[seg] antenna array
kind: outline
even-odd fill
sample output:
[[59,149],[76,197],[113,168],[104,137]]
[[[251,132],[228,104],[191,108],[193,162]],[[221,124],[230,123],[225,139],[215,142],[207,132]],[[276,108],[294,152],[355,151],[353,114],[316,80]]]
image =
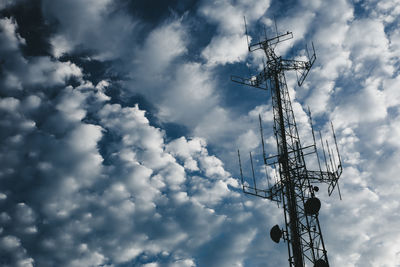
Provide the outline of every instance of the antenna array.
[[[261,72],[249,78],[242,78],[238,76],[231,76],[231,80],[238,83],[264,90],[270,90],[272,102],[274,122],[273,128],[277,146],[277,155],[266,157],[261,115],[259,117],[263,162],[265,169],[270,168],[276,172],[275,183],[271,186],[267,177],[268,187],[264,188],[257,187],[252,155],[250,151],[250,162],[253,176],[249,179],[243,176],[242,165],[239,149],[238,154],[242,187],[243,191],[247,194],[253,195],[281,203],[284,210],[285,227],[281,228],[278,224],[272,227],[270,234],[273,241],[279,243],[281,238],[287,243],[289,258],[289,266],[298,267],[310,266],[319,267],[328,267],[329,263],[318,217],[321,203],[316,194],[319,190],[318,183],[327,183],[329,197],[336,187],[341,198],[338,180],[342,172],[342,165],[333,125],[331,125],[336,151],[333,151],[327,140],[323,141],[320,130],[319,134],[322,150],[324,169],[321,165],[310,109],[308,113],[313,140],[311,145],[303,146],[300,139],[285,77],[285,71],[296,71],[298,86],[302,85],[316,59],[314,46],[312,43],[312,56],[306,47],[307,61],[285,59],[275,54],[275,47],[279,43],[293,38],[293,34],[289,31],[283,34],[279,34],[275,22],[276,35],[268,40],[265,34],[265,39],[253,44],[249,43],[246,20],[245,21],[245,29],[249,52],[260,50],[265,52],[266,62]],[[308,170],[306,163],[306,158],[312,155],[317,158],[318,170]]]

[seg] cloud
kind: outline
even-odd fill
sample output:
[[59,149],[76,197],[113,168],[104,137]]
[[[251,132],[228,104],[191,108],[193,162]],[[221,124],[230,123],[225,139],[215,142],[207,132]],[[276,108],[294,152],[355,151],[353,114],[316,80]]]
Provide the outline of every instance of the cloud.
[[241,62],[246,58],[247,50],[244,33],[244,25],[243,16],[247,16],[250,22],[255,21],[265,13],[269,6],[269,1],[252,1],[248,2],[244,1],[240,1],[236,3],[227,0],[215,2],[209,1],[205,1],[200,8],[199,12],[201,15],[217,25],[218,34],[213,37],[208,45],[203,50],[201,54],[208,64],[211,66],[222,64]]
[[151,74],[156,75],[168,68],[173,60],[177,57],[184,54],[187,50],[186,45],[186,30],[181,20],[175,20],[160,27],[153,30],[147,37],[142,49],[138,50],[135,59],[134,57],[134,62],[141,66],[144,70],[153,72]]
[[246,58],[247,54],[247,44],[245,43],[243,34],[238,34],[230,36],[224,36],[217,38],[213,38],[211,42],[202,52],[202,56],[204,57],[208,64],[212,65],[221,64],[233,63],[242,61]]
[[[377,20],[371,5],[364,3],[364,7],[372,12],[360,17],[356,14],[336,31],[328,31],[330,26],[325,27],[328,34],[322,35],[320,42],[331,45],[318,48],[324,62],[328,59],[326,55],[333,58],[335,54],[330,53],[334,47],[338,56],[332,61],[326,61],[321,69],[317,68],[310,76],[311,80],[330,81],[326,89],[321,87],[308,98],[312,110],[325,108],[324,112],[333,120],[336,127],[340,129],[338,135],[339,145],[346,167],[343,173],[341,188],[344,201],[337,204],[336,208],[326,203],[327,219],[323,223],[324,240],[329,240],[326,246],[331,247],[329,252],[331,264],[343,266],[389,266],[396,262],[398,250],[385,236],[394,229],[391,223],[397,215],[392,212],[383,212],[381,206],[392,201],[394,196],[386,197],[391,191],[389,186],[392,175],[381,173],[391,172],[388,164],[397,156],[397,150],[393,137],[396,128],[393,124],[397,117],[397,113],[392,113],[390,109],[398,105],[397,96],[390,85],[397,79],[397,59],[391,54],[391,30],[384,25],[388,22]],[[383,248],[376,254],[369,250],[370,246]],[[330,222],[337,219],[341,226],[336,227]],[[346,249],[340,246],[348,244]],[[346,195],[353,196],[346,199]],[[344,258],[343,253],[348,254]]]
[[[266,225],[283,224],[282,211],[267,201],[243,195],[239,187],[236,147],[259,154],[258,114],[262,115],[267,153],[273,153],[276,143],[272,136],[271,106],[255,94],[233,92],[223,79],[247,60],[242,18],[246,14],[249,30],[254,30],[257,20],[269,25],[272,21],[262,18],[277,2],[261,1],[203,1],[179,18],[172,12],[157,25],[146,25],[114,1],[42,1],[42,10],[46,24],[53,26],[49,41],[52,45],[51,56],[25,56],[23,49],[30,45],[24,38],[24,33],[12,17],[0,19],[1,88],[0,111],[1,138],[0,153],[0,239],[2,266],[89,266],[93,265],[174,266],[280,266],[287,264],[286,244],[274,245],[267,237]],[[399,260],[397,221],[398,193],[396,182],[399,140],[398,47],[398,11],[395,1],[366,1],[362,3],[309,1],[298,1],[278,19],[278,27],[293,30],[297,39],[278,52],[291,54],[305,40],[313,40],[317,51],[317,61],[302,88],[294,88],[294,75],[287,75],[292,102],[303,143],[310,143],[309,126],[303,107],[310,104],[317,129],[328,132],[327,120],[333,119],[344,164],[344,172],[341,180],[342,202],[333,201],[321,190],[322,207],[320,218],[331,264],[339,266],[390,266]],[[88,82],[92,71],[74,55],[95,59],[114,77],[96,77],[100,82]],[[173,138],[162,128],[163,123],[175,123],[188,127],[188,136]],[[125,99],[141,94],[155,108],[154,114]],[[0,8],[9,8],[12,2],[4,2]],[[257,58],[250,58],[251,65],[258,65]],[[255,161],[256,172],[260,173],[260,162]]]
[[[255,238],[255,220],[250,216],[237,216],[230,210],[234,204],[236,212],[244,211],[242,195],[238,191],[238,183],[225,169],[221,160],[208,152],[206,142],[201,138],[188,139],[184,137],[166,142],[164,131],[151,125],[145,114],[137,105],[124,107],[119,104],[109,102],[111,98],[104,93],[113,83],[102,81],[95,85],[85,80],[80,69],[74,64],[44,57],[25,60],[18,48],[14,47],[13,55],[24,63],[16,68],[10,65],[5,66],[5,72],[18,71],[23,94],[15,94],[11,84],[6,88],[10,95],[2,98],[0,104],[2,115],[1,124],[3,128],[0,155],[2,159],[1,218],[0,245],[2,249],[2,264],[6,266],[50,266],[54,265],[73,266],[116,265],[124,263],[158,265],[157,261],[172,266],[194,266],[206,261],[203,255],[205,248],[215,248],[226,241],[223,237],[216,240],[215,236],[226,237],[236,244],[227,247],[210,266],[222,266],[241,265],[245,257],[246,249]],[[29,72],[20,69],[34,69],[45,70],[47,78],[32,79]],[[251,227],[239,233],[233,231],[241,222],[247,222]],[[66,85],[68,74],[80,82],[74,86]],[[8,38],[15,38],[17,26],[10,21],[14,32]],[[250,206],[246,208],[267,219]],[[208,97],[198,94],[194,99]]]
[[9,235],[2,237],[0,240],[0,246],[4,252],[8,253],[8,256],[7,254],[3,255],[2,264],[4,266],[32,266],[33,260],[32,258],[29,258],[26,251],[21,245],[20,239],[19,239],[14,236]]
[[19,2],[24,1],[22,0],[5,0],[1,2],[0,5],[0,10],[3,9],[5,9],[9,7],[18,3]]
[[47,84],[50,85],[58,85],[62,84],[71,77],[75,77],[79,80],[82,75],[81,69],[71,62],[58,62],[53,60],[48,57],[37,57],[26,59],[22,54],[20,47],[26,44],[25,40],[17,33],[17,23],[12,19],[5,18],[0,19],[1,37],[3,45],[0,48],[0,55],[3,59],[2,70],[4,78],[2,82],[3,87],[8,90],[22,90],[23,87]]
[[[213,22],[218,24],[221,32],[243,32],[243,15],[248,16],[250,21],[255,21],[259,18],[264,15],[270,4],[270,1],[239,1],[235,3],[229,0],[226,0],[217,2],[208,1],[204,1],[202,6],[200,7],[199,12],[204,16],[208,17]],[[221,16],[222,13],[225,16]]]
[[88,51],[94,54],[96,59],[105,60],[110,60],[118,58],[129,52],[125,42],[132,42],[135,38],[136,30],[135,32],[136,23],[124,12],[118,9],[118,7],[112,0],[90,1],[84,1],[75,0],[71,1],[43,1],[42,6],[43,14],[45,19],[55,25],[57,24],[58,32],[49,40],[53,47],[53,56],[58,57],[66,53],[70,53],[80,51]]

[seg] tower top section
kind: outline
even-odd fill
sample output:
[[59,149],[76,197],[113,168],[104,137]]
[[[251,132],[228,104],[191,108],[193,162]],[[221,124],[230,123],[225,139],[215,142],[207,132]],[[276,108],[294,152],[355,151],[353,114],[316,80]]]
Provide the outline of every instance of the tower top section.
[[293,38],[293,33],[289,31],[283,34],[278,34],[276,23],[275,24],[276,35],[271,38],[267,38],[266,33],[263,40],[256,43],[250,43],[249,38],[246,21],[244,16],[245,33],[249,52],[253,52],[259,50],[263,50],[265,54],[266,58],[263,69],[260,73],[249,78],[244,78],[232,75],[231,80],[238,83],[266,90],[268,89],[265,83],[266,81],[280,72],[293,70],[296,71],[297,81],[298,85],[301,86],[309,72],[316,59],[315,48],[312,42],[312,48],[311,52],[306,45],[307,61],[288,59],[283,59],[282,57],[275,54],[275,47],[279,43]]

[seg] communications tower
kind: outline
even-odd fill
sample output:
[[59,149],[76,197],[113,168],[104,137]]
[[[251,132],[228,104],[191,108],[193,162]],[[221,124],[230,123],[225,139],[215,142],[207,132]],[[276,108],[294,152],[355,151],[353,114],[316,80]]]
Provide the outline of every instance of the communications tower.
[[[264,90],[270,90],[272,102],[274,130],[277,146],[277,155],[266,157],[261,116],[259,118],[263,157],[263,163],[266,175],[268,175],[267,168],[276,172],[276,182],[271,187],[268,182],[267,188],[257,187],[252,154],[250,154],[252,177],[244,177],[239,149],[238,152],[242,189],[246,193],[281,203],[284,211],[285,226],[281,228],[278,224],[271,228],[270,234],[273,241],[279,243],[281,238],[287,243],[290,267],[329,267],[329,262],[318,217],[321,203],[316,194],[319,190],[317,183],[327,183],[329,197],[336,187],[340,193],[338,180],[342,172],[342,165],[334,130],[331,123],[335,148],[330,147],[327,139],[324,145],[320,131],[319,135],[321,143],[319,148],[322,152],[321,161],[319,156],[310,109],[308,113],[313,139],[313,144],[304,147],[300,139],[285,77],[285,71],[296,71],[298,85],[301,86],[316,59],[314,46],[312,45],[312,56],[306,48],[308,60],[304,61],[283,58],[275,53],[275,48],[278,43],[294,38],[291,31],[280,35],[276,29],[276,36],[269,39],[265,36],[264,40],[251,44],[249,42],[245,20],[246,35],[249,53],[261,49],[265,54],[266,59],[263,70],[256,75],[249,78],[243,78],[236,76],[231,76],[231,80],[235,82]],[[309,170],[306,164],[306,159],[313,155],[317,170]],[[321,169],[321,164],[326,166]]]

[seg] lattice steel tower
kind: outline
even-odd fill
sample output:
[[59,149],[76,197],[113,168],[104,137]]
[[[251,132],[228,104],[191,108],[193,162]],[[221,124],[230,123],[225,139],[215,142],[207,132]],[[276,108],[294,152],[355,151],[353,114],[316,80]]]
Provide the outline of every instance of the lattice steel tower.
[[[232,81],[265,90],[270,90],[271,94],[274,122],[273,129],[277,144],[277,156],[266,157],[261,116],[259,116],[264,168],[267,175],[267,168],[276,171],[276,183],[264,189],[257,187],[252,155],[250,151],[250,159],[252,171],[252,179],[246,179],[243,175],[239,149],[238,152],[240,171],[243,191],[248,194],[254,195],[281,203],[284,210],[285,227],[281,229],[278,225],[273,226],[269,235],[277,244],[282,237],[287,243],[289,258],[289,267],[302,267],[306,266],[323,267],[329,266],[328,258],[318,217],[321,204],[320,200],[316,197],[316,193],[319,189],[315,184],[320,183],[327,183],[329,197],[337,184],[342,171],[342,165],[334,130],[332,124],[332,132],[336,150],[334,154],[326,139],[325,146],[319,131],[321,142],[319,148],[322,152],[325,167],[322,171],[310,110],[308,110],[313,140],[313,145],[303,146],[300,139],[285,77],[285,71],[297,71],[298,85],[301,86],[316,58],[314,47],[313,45],[311,58],[306,47],[308,61],[288,60],[276,55],[274,49],[278,43],[293,38],[293,34],[289,32],[280,35],[276,29],[276,36],[269,39],[265,36],[264,40],[253,44],[249,44],[246,22],[245,20],[246,33],[249,52],[260,50],[264,51],[266,59],[263,70],[258,74],[249,78],[243,78],[236,76],[231,76]],[[305,159],[314,154],[314,159],[319,169],[312,171],[307,168]],[[338,189],[340,197],[339,185]]]

